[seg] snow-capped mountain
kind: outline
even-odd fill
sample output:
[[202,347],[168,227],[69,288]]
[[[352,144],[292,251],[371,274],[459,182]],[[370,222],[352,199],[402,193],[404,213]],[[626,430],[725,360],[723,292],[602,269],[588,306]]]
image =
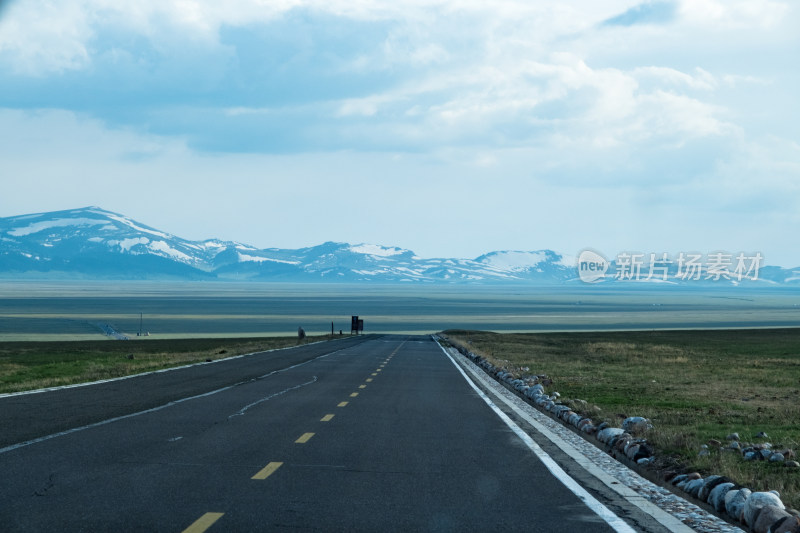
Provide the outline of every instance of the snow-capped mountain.
[[4,277],[96,278],[107,279],[204,279],[312,281],[453,282],[491,282],[535,280],[548,283],[574,277],[573,269],[562,261],[561,256],[551,251],[531,252],[493,252],[476,259],[425,259],[406,249],[370,244],[325,243],[314,247],[295,249],[260,249],[240,243],[215,240],[189,241],[96,206],[73,210],[0,218],[0,274]]
[[192,242],[157,230],[118,214],[94,207],[80,209],[19,216],[0,219],[0,273],[47,273],[60,277],[99,277],[116,278],[121,277],[137,279],[154,277],[202,278],[207,277],[205,265],[230,244],[217,241]]
[[[422,258],[407,249],[370,244],[352,244],[332,242],[301,249],[260,249],[240,243],[216,240],[190,241],[153,228],[124,216],[95,207],[73,210],[0,218],[0,278],[75,279],[146,279],[353,282],[367,281],[384,282],[491,283],[506,282],[540,284],[579,283],[575,259],[565,257],[551,250],[529,251],[495,251],[474,259]],[[759,274],[758,284],[800,284],[800,270],[763,266]],[[666,284],[680,284],[676,266],[672,264]],[[614,274],[621,267],[611,260],[606,281],[614,282]]]

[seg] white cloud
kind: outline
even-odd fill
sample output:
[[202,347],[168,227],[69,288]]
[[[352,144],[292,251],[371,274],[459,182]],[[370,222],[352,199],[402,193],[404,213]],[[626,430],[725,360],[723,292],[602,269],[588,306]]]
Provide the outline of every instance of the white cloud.
[[8,63],[14,72],[27,75],[40,75],[50,72],[59,72],[86,68],[91,60],[88,42],[93,34],[89,14],[79,5],[73,2],[43,2],[32,5],[27,2],[11,2],[4,10],[0,22],[0,61]]
[[[625,248],[655,251],[650,237],[672,250],[691,245],[680,238],[706,239],[712,245],[740,222],[736,214],[746,207],[756,221],[747,243],[797,222],[799,164],[793,65],[798,53],[798,9],[787,2],[760,0],[685,0],[674,15],[656,24],[603,25],[643,3],[639,0],[530,2],[329,0],[203,2],[199,1],[19,0],[6,7],[0,20],[0,68],[6,76],[3,95],[32,111],[0,110],[0,174],[17,178],[0,200],[0,215],[97,204],[188,238],[224,237],[264,246],[298,246],[332,240],[400,245],[428,256],[444,241],[459,250],[447,254],[473,256],[494,248],[555,248],[567,253],[589,245],[612,251]],[[720,221],[720,228],[704,227],[702,206]],[[666,224],[677,211],[686,219]]]
[[681,15],[694,24],[721,29],[739,29],[752,28],[769,29],[781,25],[790,10],[789,3],[785,1],[764,0],[682,0],[680,7]]
[[684,87],[697,90],[710,91],[714,90],[718,87],[719,83],[715,77],[707,71],[698,67],[694,69],[694,74],[686,73],[673,68],[667,67],[647,66],[634,69],[634,74],[642,78],[651,77],[670,86],[678,88]]

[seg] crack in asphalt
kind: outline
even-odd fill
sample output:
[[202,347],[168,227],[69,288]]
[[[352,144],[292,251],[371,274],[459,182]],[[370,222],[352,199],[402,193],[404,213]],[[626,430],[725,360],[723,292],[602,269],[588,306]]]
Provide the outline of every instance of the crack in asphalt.
[[46,494],[50,489],[54,487],[54,478],[55,474],[51,473],[48,478],[47,482],[43,488],[34,492],[33,495],[40,497],[46,496]]
[[313,376],[313,379],[309,381],[286,389],[272,394],[260,399],[245,406],[237,412],[228,416],[228,420],[229,420],[237,416],[243,416],[247,410],[259,404],[286,393],[312,384],[318,381],[317,376]]

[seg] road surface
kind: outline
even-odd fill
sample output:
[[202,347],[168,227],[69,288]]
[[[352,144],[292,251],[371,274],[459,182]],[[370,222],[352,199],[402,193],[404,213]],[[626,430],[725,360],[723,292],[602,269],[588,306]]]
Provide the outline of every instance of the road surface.
[[[0,531],[229,531],[624,531],[556,479],[524,442],[485,402],[448,357],[429,337],[386,336],[361,338],[261,354],[147,376],[58,391],[0,398],[0,472]],[[635,530],[659,531],[640,517],[632,522]]]

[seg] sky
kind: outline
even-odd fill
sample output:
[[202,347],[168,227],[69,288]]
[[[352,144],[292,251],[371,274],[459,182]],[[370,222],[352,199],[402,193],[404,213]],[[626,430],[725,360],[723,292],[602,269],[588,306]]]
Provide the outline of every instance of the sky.
[[399,246],[425,257],[474,258],[489,251],[550,249],[571,256],[588,247],[603,253],[760,252],[768,264],[800,267],[800,3],[786,0],[560,0],[514,1],[228,0],[224,1],[0,0],[0,217],[96,205],[184,238],[233,240],[259,247],[299,248],[331,241]]

